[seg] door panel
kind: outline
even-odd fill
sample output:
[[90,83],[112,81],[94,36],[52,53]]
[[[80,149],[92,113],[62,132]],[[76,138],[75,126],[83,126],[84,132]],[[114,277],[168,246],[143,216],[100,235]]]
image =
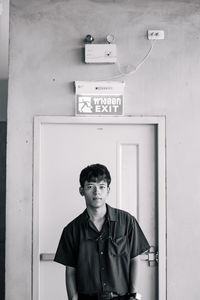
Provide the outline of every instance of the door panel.
[[[62,230],[64,226],[85,209],[84,198],[79,195],[79,176],[81,169],[90,164],[95,163],[101,163],[106,165],[110,171],[112,177],[111,190],[108,201],[111,206],[121,208],[128,211],[137,218],[150,244],[157,247],[157,226],[156,183],[156,131],[154,125],[104,124],[52,124],[48,123],[42,125],[40,134],[39,165],[39,253],[55,253]],[[57,299],[62,300],[67,299],[65,287],[64,273],[65,267],[48,260],[39,262],[39,300],[53,300]],[[150,267],[146,261],[141,260],[141,267],[139,285],[139,290],[143,296],[143,300],[157,300],[157,268],[156,264]]]

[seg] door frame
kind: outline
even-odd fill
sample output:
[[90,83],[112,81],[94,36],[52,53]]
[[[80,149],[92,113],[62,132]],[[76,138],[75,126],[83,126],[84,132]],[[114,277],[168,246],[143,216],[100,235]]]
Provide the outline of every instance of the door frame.
[[106,125],[110,124],[115,125],[120,125],[124,124],[129,125],[155,125],[157,130],[157,186],[158,216],[158,245],[159,253],[158,276],[158,300],[167,300],[167,253],[166,249],[167,243],[167,233],[166,196],[166,116],[134,116],[112,117],[85,117],[63,116],[34,116],[34,128],[33,139],[34,143],[33,148],[33,185],[32,208],[32,255],[31,278],[32,291],[31,300],[39,300],[39,265],[38,261],[39,257],[39,187],[40,178],[39,176],[40,156],[40,134],[42,125],[47,124],[91,124]]

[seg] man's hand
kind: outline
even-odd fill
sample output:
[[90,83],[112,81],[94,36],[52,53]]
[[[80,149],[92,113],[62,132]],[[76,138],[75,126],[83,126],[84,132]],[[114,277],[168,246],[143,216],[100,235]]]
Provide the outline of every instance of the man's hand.
[[[135,293],[137,292],[137,288],[138,282],[137,284],[138,279],[139,267],[140,259],[139,261],[139,256],[138,256],[131,259],[130,268],[130,274],[129,291],[131,293]],[[132,295],[133,299],[135,298]]]
[[141,300],[142,299],[142,295],[137,292],[133,293],[135,295],[132,295],[132,292],[129,298],[129,300]]
[[69,300],[78,300],[78,296],[76,284],[76,269],[72,267],[68,266],[66,266],[66,286]]
[[78,300],[78,294],[74,294],[76,295],[73,295],[72,300]]

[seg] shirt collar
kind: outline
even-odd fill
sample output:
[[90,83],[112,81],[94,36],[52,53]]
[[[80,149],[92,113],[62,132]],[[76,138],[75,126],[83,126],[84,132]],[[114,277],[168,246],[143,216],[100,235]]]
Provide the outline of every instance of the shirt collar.
[[107,213],[110,221],[117,221],[116,209],[112,207],[107,204],[106,203],[107,209]]
[[[117,218],[116,209],[107,204],[106,205],[107,209],[106,218],[107,216],[110,221],[115,221],[113,222],[117,221]],[[87,222],[89,221],[89,216],[87,210],[88,209],[85,209],[82,214],[82,221],[86,223]]]

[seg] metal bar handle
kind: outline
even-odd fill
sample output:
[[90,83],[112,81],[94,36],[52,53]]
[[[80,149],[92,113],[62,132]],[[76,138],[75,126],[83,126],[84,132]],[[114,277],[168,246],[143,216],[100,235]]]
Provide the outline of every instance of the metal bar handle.
[[41,253],[40,256],[40,261],[53,261],[55,256],[55,253]]

